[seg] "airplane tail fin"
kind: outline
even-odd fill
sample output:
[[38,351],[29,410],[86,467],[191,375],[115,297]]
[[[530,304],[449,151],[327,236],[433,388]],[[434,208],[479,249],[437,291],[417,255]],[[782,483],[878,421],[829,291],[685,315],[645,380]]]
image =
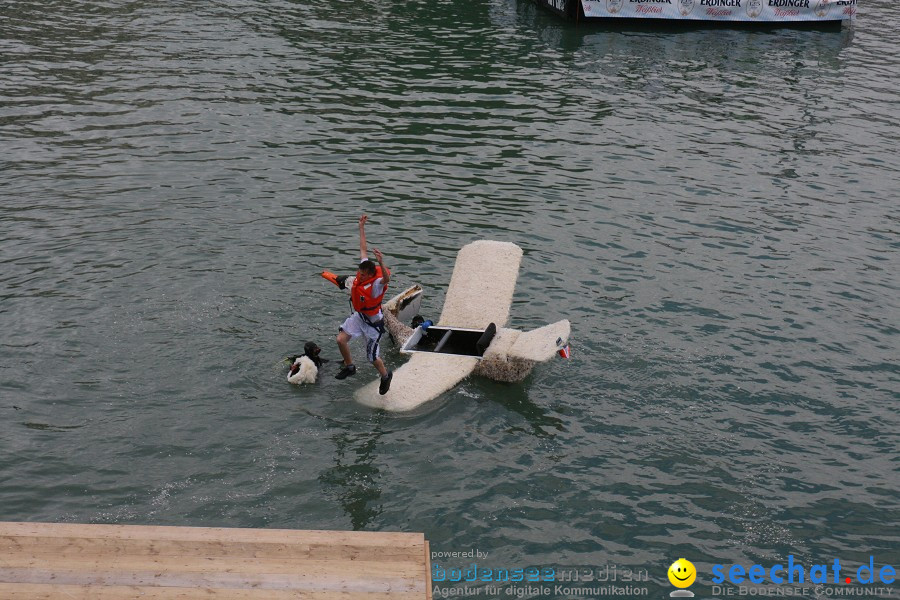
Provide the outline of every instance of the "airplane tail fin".
[[541,362],[549,360],[556,354],[568,358],[569,351],[570,321],[562,320],[552,324],[520,334],[517,338],[508,352],[508,356],[535,362]]

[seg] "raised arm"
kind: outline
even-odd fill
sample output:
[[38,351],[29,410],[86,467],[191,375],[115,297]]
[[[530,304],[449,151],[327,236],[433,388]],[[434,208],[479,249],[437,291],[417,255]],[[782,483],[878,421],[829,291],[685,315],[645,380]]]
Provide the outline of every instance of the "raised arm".
[[359,226],[360,248],[360,260],[363,261],[368,259],[365,232],[364,226],[367,221],[367,215],[363,214],[359,219]]
[[382,281],[385,286],[389,283],[391,275],[390,271],[385,265],[383,259],[383,255],[380,250],[374,247],[373,252],[377,261],[382,270]]

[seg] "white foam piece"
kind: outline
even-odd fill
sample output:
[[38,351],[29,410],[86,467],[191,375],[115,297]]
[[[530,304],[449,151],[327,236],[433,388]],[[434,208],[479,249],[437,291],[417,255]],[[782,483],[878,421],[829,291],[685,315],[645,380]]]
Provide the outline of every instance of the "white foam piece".
[[482,240],[467,244],[459,251],[438,325],[465,328],[482,329],[494,322],[498,328],[507,322],[523,253],[521,248],[513,243]]
[[499,328],[490,344],[486,350],[483,357],[487,359],[496,357],[505,360],[510,350],[522,332],[518,330],[503,328]]
[[563,320],[526,332],[521,333],[509,349],[507,354],[509,358],[516,358],[538,362],[546,361],[552,358],[559,349],[567,343],[570,333],[571,326],[569,320]]
[[366,406],[393,412],[403,412],[412,410],[448,391],[473,371],[478,361],[473,357],[420,353],[416,353],[402,366],[394,371],[390,390],[383,396],[378,394],[379,378],[355,392],[355,400]]

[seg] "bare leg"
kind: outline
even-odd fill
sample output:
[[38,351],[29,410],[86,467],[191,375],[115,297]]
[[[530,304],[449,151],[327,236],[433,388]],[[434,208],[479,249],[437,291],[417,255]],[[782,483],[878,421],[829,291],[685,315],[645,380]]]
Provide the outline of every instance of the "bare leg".
[[340,331],[336,339],[339,349],[343,359],[344,365],[348,366],[352,364],[352,359],[349,346],[349,342],[351,339],[350,335],[343,331]]
[[377,358],[372,363],[378,371],[382,377],[387,377],[387,370],[381,358]]

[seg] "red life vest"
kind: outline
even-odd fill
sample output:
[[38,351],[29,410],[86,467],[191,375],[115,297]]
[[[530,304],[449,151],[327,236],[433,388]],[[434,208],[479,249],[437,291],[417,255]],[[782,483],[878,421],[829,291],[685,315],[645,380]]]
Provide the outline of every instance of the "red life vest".
[[379,278],[383,278],[383,272],[381,266],[376,266],[376,272],[374,276],[364,279],[358,271],[351,288],[351,300],[353,309],[368,317],[373,317],[377,315],[381,309],[382,300],[387,289],[385,284],[380,295],[376,296],[373,294],[374,286],[374,282]]

